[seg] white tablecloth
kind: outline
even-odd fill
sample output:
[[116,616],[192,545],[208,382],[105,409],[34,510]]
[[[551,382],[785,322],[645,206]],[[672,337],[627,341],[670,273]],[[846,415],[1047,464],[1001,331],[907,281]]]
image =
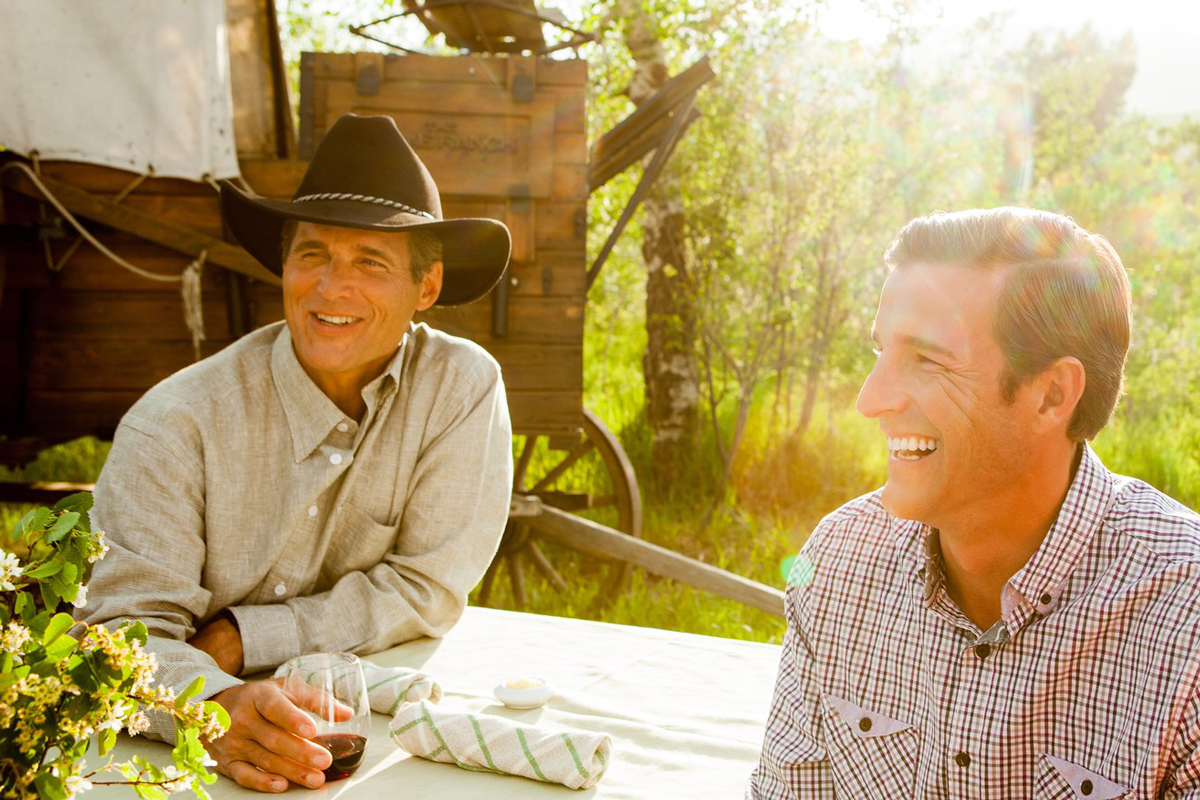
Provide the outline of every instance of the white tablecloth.
[[[336,798],[441,798],[497,800],[551,797],[662,799],[740,798],[759,753],[779,656],[778,646],[659,630],[470,607],[460,622],[445,638],[417,640],[369,657],[375,663],[420,668],[435,677],[446,691],[441,706],[506,716],[530,724],[605,732],[613,736],[613,759],[607,774],[596,788],[580,792],[514,777],[478,774],[412,757],[395,747],[387,737],[387,718],[376,713],[364,764],[354,776],[314,791],[293,787],[288,791],[321,800]],[[546,678],[559,692],[543,709],[511,711],[493,699],[492,688],[509,676],[527,674]],[[209,789],[215,800],[260,797],[223,777]],[[170,763],[167,746],[140,740],[139,750],[160,764]],[[122,738],[114,755],[125,759],[132,751],[133,740]],[[98,787],[86,796],[95,800],[117,795],[111,787]],[[132,789],[120,787],[121,797],[133,797]]]

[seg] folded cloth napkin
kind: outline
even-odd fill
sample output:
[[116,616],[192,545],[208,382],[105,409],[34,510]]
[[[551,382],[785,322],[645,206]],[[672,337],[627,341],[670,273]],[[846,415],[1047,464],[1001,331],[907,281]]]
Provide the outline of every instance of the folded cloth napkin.
[[608,735],[574,731],[555,731],[528,727],[501,717],[443,710],[424,700],[401,705],[389,727],[389,735],[397,745],[411,754],[427,759],[450,763],[467,770],[516,775],[540,781],[561,784],[573,789],[586,789],[595,785],[604,775],[611,755],[611,739]]
[[[392,716],[402,704],[428,700],[435,703],[442,698],[442,689],[434,679],[422,672],[404,667],[385,667],[360,659],[368,695],[368,704],[373,711]],[[285,667],[281,666],[275,673],[275,677],[279,677],[284,673]]]

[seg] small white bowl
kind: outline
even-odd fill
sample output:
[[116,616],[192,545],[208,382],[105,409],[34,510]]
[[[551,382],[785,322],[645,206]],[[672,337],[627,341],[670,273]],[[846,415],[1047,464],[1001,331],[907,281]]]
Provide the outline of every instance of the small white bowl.
[[515,709],[530,709],[542,706],[555,695],[553,688],[542,678],[533,678],[541,684],[531,688],[510,688],[504,683],[497,685],[494,689],[494,695],[502,704]]

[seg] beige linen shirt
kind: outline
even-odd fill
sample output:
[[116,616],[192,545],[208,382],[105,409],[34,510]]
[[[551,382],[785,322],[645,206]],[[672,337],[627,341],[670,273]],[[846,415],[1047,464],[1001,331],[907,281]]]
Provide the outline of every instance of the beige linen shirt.
[[[413,325],[383,373],[362,390],[367,409],[361,424],[346,416],[309,378],[298,362],[284,322],[251,333],[219,353],[176,374],[151,389],[122,419],[95,491],[94,527],[106,531],[112,551],[96,566],[81,619],[95,624],[138,618],[148,625],[160,683],[181,689],[197,675],[206,676],[205,697],[240,683],[184,640],[227,607],[241,630],[246,674],[272,668],[296,654],[313,651],[373,652],[419,636],[441,636],[456,622],[494,554],[506,522],[511,488],[511,428],[499,366],[480,346],[421,325]],[[150,732],[171,742],[174,731],[156,719]]]

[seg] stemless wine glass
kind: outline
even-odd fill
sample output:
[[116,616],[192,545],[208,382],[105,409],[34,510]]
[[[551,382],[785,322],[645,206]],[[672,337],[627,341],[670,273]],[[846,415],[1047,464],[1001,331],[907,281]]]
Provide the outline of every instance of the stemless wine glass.
[[370,711],[362,667],[357,657],[347,653],[314,653],[296,657],[285,663],[282,677],[284,686],[298,706],[307,712],[316,725],[317,733],[313,741],[329,749],[333,762],[324,772],[327,781],[335,781],[352,775],[363,761],[370,724]]

